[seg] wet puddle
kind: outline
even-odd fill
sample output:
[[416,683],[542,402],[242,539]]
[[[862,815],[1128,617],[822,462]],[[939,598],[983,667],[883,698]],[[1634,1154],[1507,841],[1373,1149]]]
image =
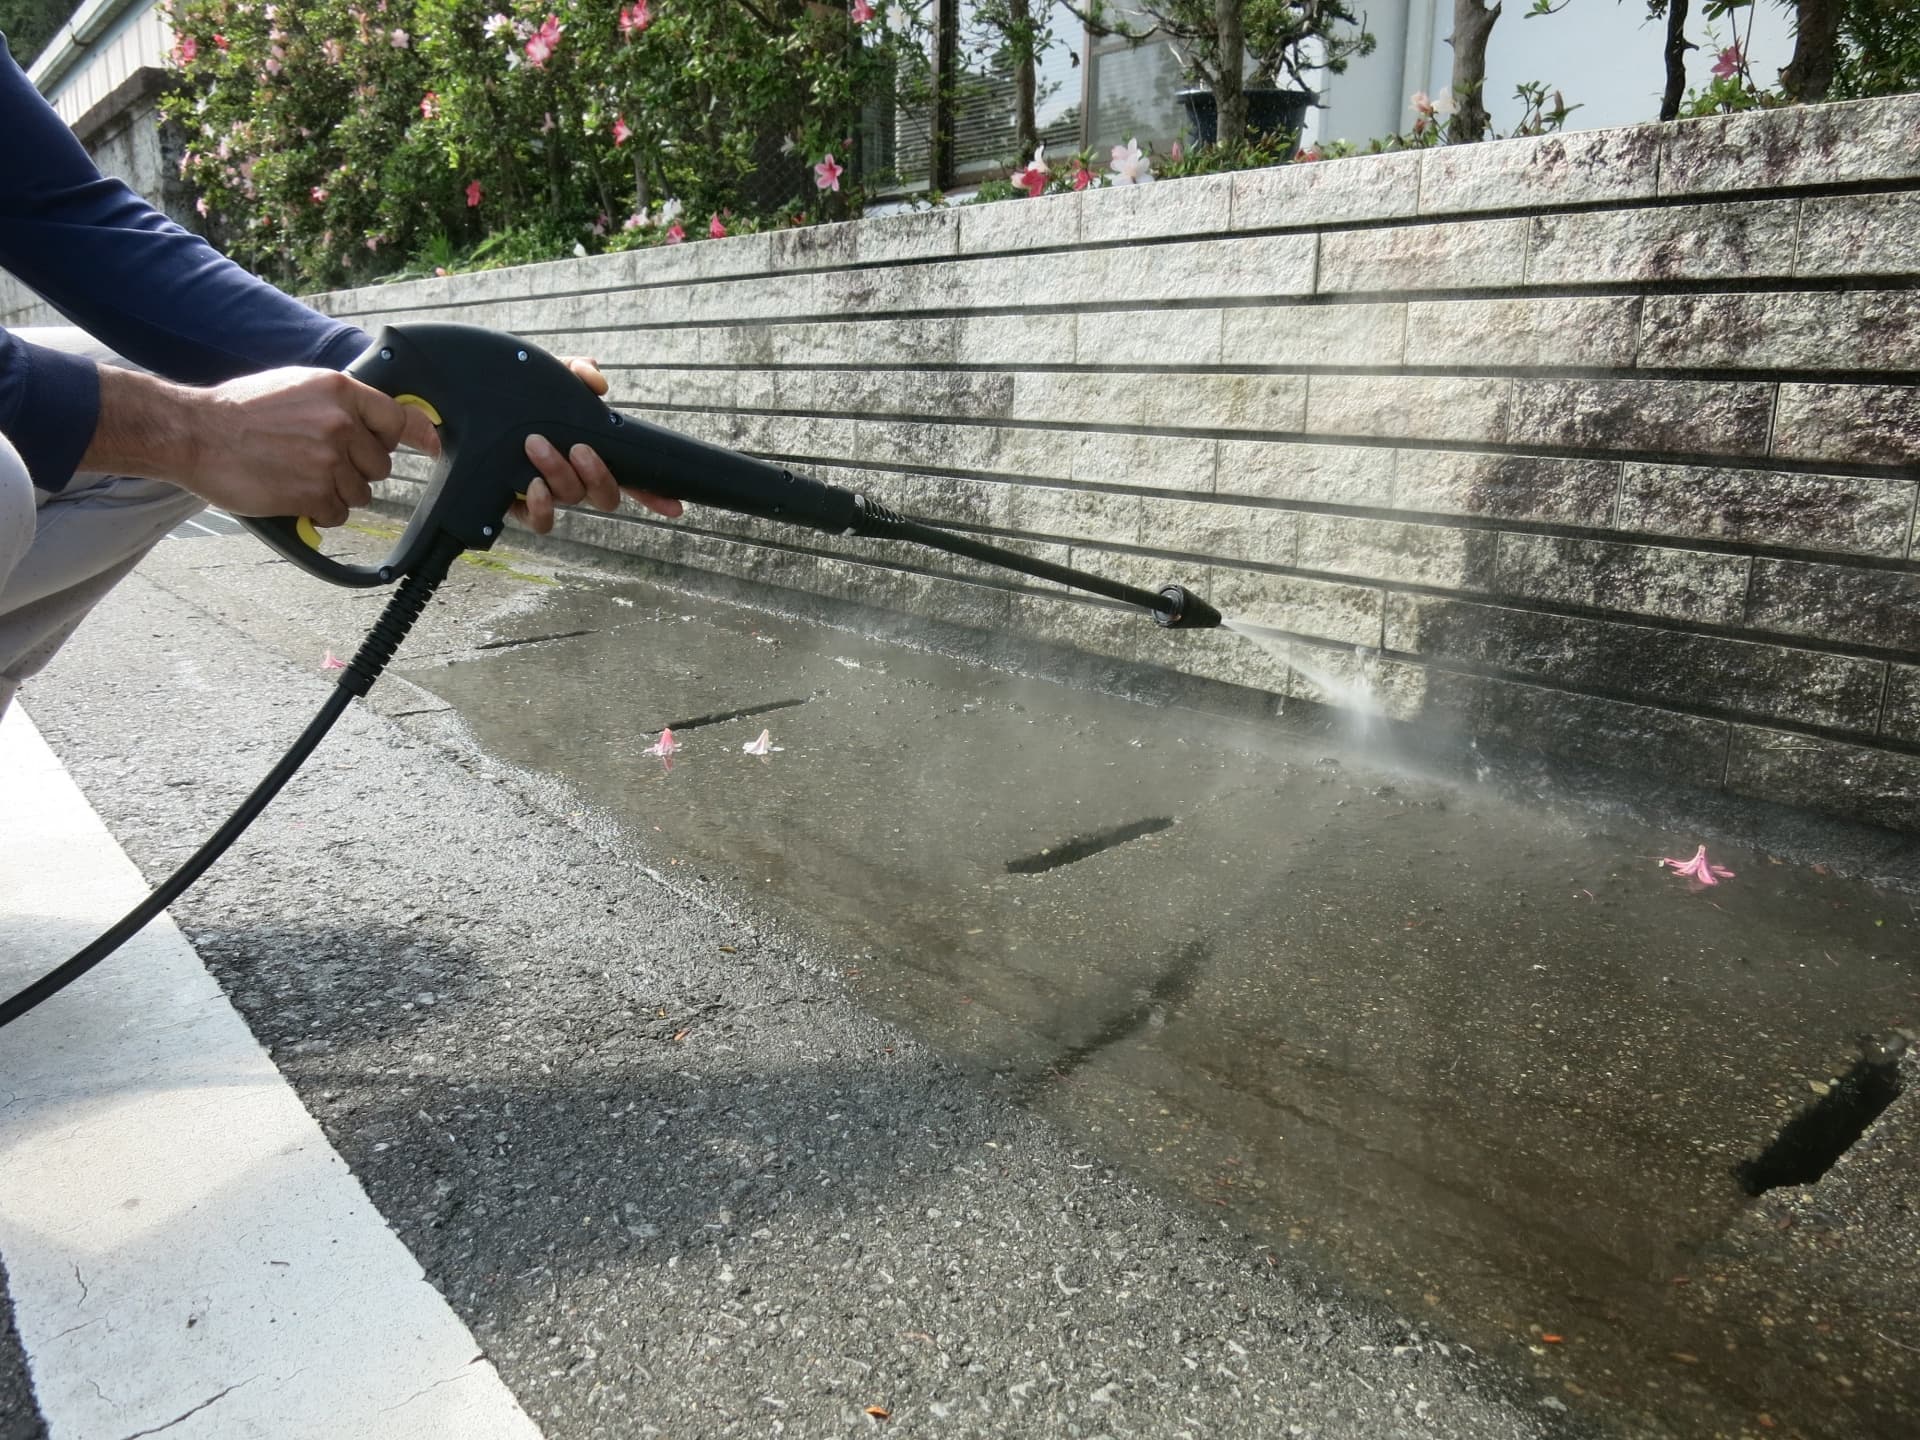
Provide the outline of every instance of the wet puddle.
[[[1150,1182],[1388,1301],[1440,1337],[1504,1355],[1539,1381],[1544,1398],[1644,1432],[1858,1436],[1903,1433],[1920,1412],[1910,1283],[1864,1312],[1845,1275],[1810,1275],[1755,1189],[1811,1178],[1891,1096],[1898,1073],[1874,1045],[1920,1025],[1915,900],[1739,847],[1710,847],[1734,878],[1707,889],[1658,865],[1693,856],[1699,838],[1507,799],[1490,787],[1417,777],[1313,743],[1032,681],[634,584],[556,598],[556,616],[526,616],[528,643],[407,675],[448,700],[491,754],[567,780],[585,801],[622,824],[667,875],[800,922],[858,960],[847,976],[870,1005]],[[645,753],[669,725],[680,745],[669,761]],[[778,752],[743,753],[764,728]]]

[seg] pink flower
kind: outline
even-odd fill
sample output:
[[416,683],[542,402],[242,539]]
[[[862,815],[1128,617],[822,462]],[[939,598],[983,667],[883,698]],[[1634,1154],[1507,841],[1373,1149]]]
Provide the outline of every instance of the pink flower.
[[1711,72],[1716,78],[1727,78],[1738,72],[1743,62],[1743,58],[1740,46],[1737,42],[1720,52]]
[[429,119],[436,118],[439,112],[438,97],[436,92],[428,91],[423,97],[419,106],[420,112],[424,118]]
[[345,55],[344,43],[336,38],[330,38],[323,43],[323,53],[329,66],[338,67],[343,64]]
[[209,207],[206,198],[203,196],[196,200],[195,207],[198,213],[203,217],[209,216]]
[[393,49],[410,49],[410,37],[404,29],[397,28],[390,32],[389,41]]
[[670,756],[681,747],[675,739],[671,727],[663,729],[656,743],[643,753],[664,758]]
[[840,177],[844,172],[844,168],[836,162],[835,158],[830,151],[824,158],[813,167],[817,186],[821,190],[831,190],[836,192],[840,190]]
[[1734,871],[1722,866],[1708,862],[1706,846],[1700,845],[1691,861],[1683,861],[1671,858],[1662,858],[1659,863],[1664,867],[1669,867],[1679,874],[1706,886],[1716,885],[1722,879],[1734,878]]
[[869,0],[852,0],[849,14],[856,24],[864,25],[872,21],[875,15],[875,10]]
[[709,237],[713,239],[726,238],[729,232],[717,212],[711,216],[709,231]]
[[646,29],[651,22],[648,0],[637,0],[634,4],[621,10],[619,16],[619,27],[622,34],[629,37]]
[[328,191],[323,187],[315,186],[310,189],[310,201],[315,204],[324,204],[328,198]]
[[671,244],[677,244],[683,242],[686,237],[685,229],[681,224],[675,223],[667,230],[664,243]]
[[1434,103],[1425,91],[1416,91],[1410,98],[1411,108],[1419,115],[1432,116],[1436,110]]
[[1312,163],[1320,161],[1324,158],[1316,146],[1315,148],[1303,150],[1296,155],[1295,160],[1299,163]]
[[1052,176],[1044,160],[1044,145],[1038,146],[1031,161],[1011,177],[1014,183],[1026,189],[1030,197],[1037,197],[1043,194]]
[[1183,157],[1184,151],[1182,142],[1177,139],[1172,142],[1170,149],[1170,161],[1178,163]]
[[632,231],[641,228],[647,223],[644,215],[636,212],[625,219],[622,225],[623,230]]
[[229,48],[229,42],[225,36],[217,33],[213,37],[214,44],[219,51],[226,52]]
[[613,134],[616,147],[624,144],[633,134],[622,116],[617,116],[613,128]]
[[1072,186],[1075,191],[1081,191],[1089,187],[1093,183],[1094,175],[1082,164],[1075,171],[1072,177]]
[[470,182],[465,191],[466,201],[469,208],[477,208],[482,202],[484,192],[482,184],[477,179]]
[[192,64],[196,60],[198,47],[194,37],[188,35],[181,37],[176,47],[176,53],[180,63],[184,67]]
[[544,22],[527,41],[525,51],[528,61],[536,68],[543,68],[556,51],[560,35],[563,29],[556,14],[550,13]]

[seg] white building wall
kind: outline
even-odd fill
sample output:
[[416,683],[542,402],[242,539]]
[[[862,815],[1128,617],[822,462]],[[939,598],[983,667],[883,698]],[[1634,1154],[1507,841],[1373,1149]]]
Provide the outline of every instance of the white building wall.
[[172,30],[151,0],[90,0],[73,14],[62,34],[54,39],[30,69],[30,78],[70,125],[74,125],[142,69],[162,68],[174,43]]

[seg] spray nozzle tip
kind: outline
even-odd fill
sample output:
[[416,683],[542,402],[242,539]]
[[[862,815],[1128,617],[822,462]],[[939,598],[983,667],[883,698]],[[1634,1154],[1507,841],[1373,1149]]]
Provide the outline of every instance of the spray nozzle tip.
[[1153,611],[1156,622],[1164,628],[1206,628],[1219,626],[1223,619],[1216,609],[1184,586],[1169,585],[1162,588],[1159,593],[1165,604]]

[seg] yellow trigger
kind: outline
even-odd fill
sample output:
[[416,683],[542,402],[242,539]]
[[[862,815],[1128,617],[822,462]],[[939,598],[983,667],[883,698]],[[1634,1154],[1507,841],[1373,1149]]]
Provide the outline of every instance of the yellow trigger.
[[316,550],[320,549],[322,542],[317,529],[309,517],[298,517],[296,524],[296,531],[300,539],[311,548]]
[[397,403],[414,407],[419,410],[436,426],[443,424],[442,418],[435,407],[422,397],[411,394],[402,394],[394,397]]

